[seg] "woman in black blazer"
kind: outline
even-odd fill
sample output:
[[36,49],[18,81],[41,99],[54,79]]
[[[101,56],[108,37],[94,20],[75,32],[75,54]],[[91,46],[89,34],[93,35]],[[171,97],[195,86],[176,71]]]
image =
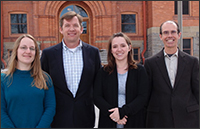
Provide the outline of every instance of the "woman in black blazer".
[[120,32],[115,34],[110,38],[108,46],[108,56],[107,58],[108,64],[100,69],[95,80],[94,91],[94,101],[95,105],[99,108],[100,112],[99,117],[99,123],[98,128],[128,128],[145,127],[145,114],[146,110],[145,106],[147,102],[149,94],[148,78],[145,69],[142,65],[136,64],[133,58],[133,53],[132,49],[131,40],[123,33]]

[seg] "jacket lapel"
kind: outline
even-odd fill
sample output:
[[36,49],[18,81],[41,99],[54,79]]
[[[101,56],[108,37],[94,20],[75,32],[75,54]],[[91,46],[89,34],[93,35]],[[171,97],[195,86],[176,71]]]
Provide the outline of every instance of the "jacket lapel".
[[187,62],[188,61],[183,58],[185,57],[184,53],[179,50],[178,55],[178,59],[177,72],[174,85],[174,90],[176,88],[179,81],[183,73],[185,66],[185,65]]
[[62,83],[63,85],[58,86],[60,87],[64,90],[62,91],[66,91],[68,95],[71,95],[69,96],[73,97],[73,95],[70,90],[69,91],[65,78],[65,76],[63,62],[63,51],[62,53],[63,48],[62,48],[63,46],[61,41],[60,45],[58,45],[55,49],[55,54],[51,56],[54,56],[54,58],[57,63],[56,62],[58,70],[57,72],[58,74],[58,78]]
[[156,63],[163,77],[170,89],[172,89],[172,88],[169,78],[166,66],[164,58],[163,50],[161,50],[158,54],[157,56]]
[[112,93],[112,97],[113,103],[111,103],[115,106],[118,106],[118,76],[117,67],[115,67],[114,71],[109,75],[110,85],[112,88],[112,92],[111,95]]
[[81,80],[84,80],[84,77],[87,76],[85,71],[87,71],[88,67],[85,67],[89,65],[87,63],[89,62],[85,61],[86,57],[89,57],[87,54],[88,51],[85,49],[87,49],[83,42],[82,41],[82,46],[83,44],[82,49],[83,63],[83,68],[80,80],[76,94],[75,98],[77,99],[77,98],[80,94],[81,88],[82,90],[83,84],[81,83],[85,83]]

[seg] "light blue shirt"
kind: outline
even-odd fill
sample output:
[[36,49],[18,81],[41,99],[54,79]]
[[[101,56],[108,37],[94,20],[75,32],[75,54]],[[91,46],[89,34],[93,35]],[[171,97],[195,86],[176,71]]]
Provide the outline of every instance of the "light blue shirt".
[[66,46],[64,42],[65,41],[62,41],[63,45],[63,62],[65,77],[67,84],[68,88],[72,93],[74,98],[75,98],[78,88],[80,81],[83,68],[82,46],[82,42],[80,39],[80,44],[75,48],[71,49]]
[[[126,83],[128,71],[127,72],[123,74],[119,74],[118,72],[118,107],[122,107],[126,102],[126,96],[125,98],[126,94],[125,96],[126,92]],[[124,125],[121,125],[117,124],[117,128],[124,128]]]

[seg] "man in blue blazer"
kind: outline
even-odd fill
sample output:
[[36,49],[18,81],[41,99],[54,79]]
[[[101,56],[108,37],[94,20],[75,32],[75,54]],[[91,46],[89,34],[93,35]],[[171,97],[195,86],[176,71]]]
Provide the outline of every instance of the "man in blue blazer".
[[53,121],[51,125],[52,128],[93,128],[95,123],[95,116],[93,100],[93,86],[95,77],[97,72],[101,66],[101,63],[98,48],[92,46],[88,44],[81,41],[80,36],[83,30],[82,23],[82,17],[78,14],[72,11],[63,15],[60,19],[60,32],[63,36],[62,42],[54,46],[44,49],[42,53],[41,60],[42,69],[48,73],[49,73],[53,81],[54,86],[55,90],[56,100],[56,113]]
[[199,128],[199,66],[198,59],[178,49],[178,40],[181,34],[179,27],[177,23],[173,21],[167,21],[160,25],[160,38],[164,44],[164,48],[160,52],[153,56],[145,60],[145,65],[144,65],[149,76],[149,80],[151,88],[151,94],[148,105],[147,112],[147,122],[146,124],[148,128]]

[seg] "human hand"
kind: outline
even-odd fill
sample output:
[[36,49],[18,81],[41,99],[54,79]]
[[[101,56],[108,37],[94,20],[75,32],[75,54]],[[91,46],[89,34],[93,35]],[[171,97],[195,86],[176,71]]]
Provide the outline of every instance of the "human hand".
[[119,109],[117,108],[113,108],[108,111],[111,112],[112,112],[109,117],[115,122],[119,121],[120,120],[119,113]]
[[127,116],[124,117],[122,117],[124,118],[116,122],[119,124],[124,125],[125,125],[127,121],[127,117],[128,118]]

